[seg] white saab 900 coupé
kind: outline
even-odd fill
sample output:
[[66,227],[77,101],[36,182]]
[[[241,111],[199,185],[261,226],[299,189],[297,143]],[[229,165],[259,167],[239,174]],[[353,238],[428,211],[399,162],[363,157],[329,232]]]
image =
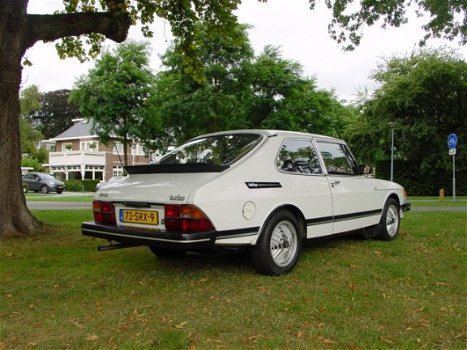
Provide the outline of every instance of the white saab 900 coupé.
[[246,247],[250,249],[252,263],[259,272],[268,275],[279,275],[291,271],[299,258],[303,240],[363,229],[363,233],[368,237],[377,237],[384,240],[393,240],[397,236],[403,212],[411,207],[406,201],[403,188],[395,183],[362,176],[359,166],[344,141],[325,136],[294,132],[263,130],[240,130],[215,133],[197,137],[164,156],[155,164],[127,167],[128,176],[107,186],[96,193],[93,203],[94,222],[82,223],[82,234],[119,242],[99,248],[103,250],[146,244],[158,256],[178,255],[188,251],[209,250],[213,248]]

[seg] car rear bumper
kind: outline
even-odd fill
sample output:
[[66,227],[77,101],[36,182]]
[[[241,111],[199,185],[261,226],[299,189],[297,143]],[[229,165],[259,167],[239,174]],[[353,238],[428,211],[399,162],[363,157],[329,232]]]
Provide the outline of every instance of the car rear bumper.
[[137,245],[157,246],[175,249],[183,249],[187,250],[194,249],[205,249],[213,246],[217,235],[216,231],[197,233],[186,233],[171,232],[147,231],[134,228],[112,226],[97,224],[94,222],[82,222],[82,235],[110,240],[126,244]]

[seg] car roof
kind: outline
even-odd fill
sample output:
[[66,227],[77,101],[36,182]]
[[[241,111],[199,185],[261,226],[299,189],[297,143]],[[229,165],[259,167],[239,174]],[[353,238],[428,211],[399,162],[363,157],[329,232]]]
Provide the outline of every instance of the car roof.
[[341,142],[345,142],[340,139],[328,136],[318,134],[314,134],[302,132],[281,130],[263,129],[242,129],[238,130],[229,130],[218,132],[201,135],[193,138],[193,140],[206,137],[219,136],[229,134],[259,134],[268,137],[280,136],[283,137],[302,137],[327,140],[331,141],[332,140]]

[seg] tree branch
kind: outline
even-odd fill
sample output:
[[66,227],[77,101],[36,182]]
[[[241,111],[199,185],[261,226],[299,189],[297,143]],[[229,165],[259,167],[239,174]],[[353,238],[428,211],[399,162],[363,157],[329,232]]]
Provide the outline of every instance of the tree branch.
[[65,14],[43,15],[27,15],[27,24],[28,28],[25,43],[25,49],[32,46],[36,42],[41,40],[45,42],[53,41],[65,37],[76,36],[94,33],[99,33],[112,40],[120,43],[126,39],[131,22],[128,16],[107,12],[98,12],[96,13],[79,13]]

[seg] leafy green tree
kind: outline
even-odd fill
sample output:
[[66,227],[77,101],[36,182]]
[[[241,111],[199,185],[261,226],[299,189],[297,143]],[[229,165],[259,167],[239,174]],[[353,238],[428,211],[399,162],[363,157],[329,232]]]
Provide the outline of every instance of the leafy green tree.
[[81,116],[79,110],[76,106],[69,103],[70,91],[71,90],[64,89],[42,93],[40,95],[40,107],[28,116],[32,125],[42,133],[46,139],[55,137],[66,130],[73,125],[72,119],[78,118]]
[[273,128],[303,131],[339,136],[342,132],[348,112],[344,106],[335,98],[332,92],[317,89],[315,79],[303,77],[302,67],[299,63],[282,58],[278,48],[267,46],[262,53],[254,61],[249,70],[247,79],[252,89],[248,113],[251,127],[262,128]]
[[[411,168],[411,173],[404,175],[404,179],[412,188],[412,193],[428,191],[432,194],[442,187],[449,188],[452,169],[451,159],[448,155],[447,146],[447,138],[449,134],[456,133],[460,140],[467,140],[467,63],[454,52],[445,49],[437,51],[429,50],[413,53],[406,57],[393,57],[380,64],[373,77],[380,85],[371,99],[363,107],[359,122],[355,127],[351,139],[362,147],[375,150],[380,159],[372,159],[373,161],[390,158],[390,146],[391,128],[394,128],[396,143],[395,156],[397,160],[405,162],[405,166]],[[467,193],[467,157],[464,144],[460,142],[456,159],[459,182],[459,190],[463,193]],[[396,181],[398,175],[396,170],[395,175]],[[403,169],[398,169],[400,174]]]
[[[412,2],[404,0],[368,0],[362,1],[356,7],[353,0],[326,0],[325,4],[332,12],[332,19],[328,29],[330,36],[339,43],[343,44],[345,49],[351,50],[358,46],[362,37],[361,27],[370,26],[380,23],[383,28],[389,26],[398,27],[408,22],[407,11]],[[422,26],[426,33],[419,43],[422,47],[431,38],[445,38],[451,40],[458,39],[460,44],[464,45],[467,41],[467,21],[465,20],[467,13],[465,1],[451,0],[434,1],[430,0],[417,0],[415,11],[419,17],[424,16],[430,19]],[[317,0],[310,0],[310,9],[314,8]]]
[[206,77],[202,81],[198,80],[189,72],[184,69],[183,56],[178,52],[180,43],[177,39],[173,47],[168,49],[163,58],[164,70],[158,74],[156,81],[156,87],[151,103],[155,107],[153,116],[159,117],[168,128],[165,143],[180,142],[202,133],[242,127],[246,127],[243,94],[248,85],[242,77],[243,66],[253,58],[253,51],[247,37],[246,26],[238,26],[235,30],[235,39],[219,36],[213,36],[208,27],[197,23],[198,29],[194,41],[197,55],[201,58],[204,63],[202,74]]
[[42,107],[40,100],[41,95],[37,86],[32,85],[27,87],[21,91],[20,100],[21,114],[19,118],[20,150],[22,159],[21,164],[23,166],[29,166],[33,162],[35,170],[41,170],[42,168],[41,164],[47,162],[43,155],[48,156],[47,150],[38,147],[40,142],[43,138],[42,133],[32,126],[28,117]]
[[20,94],[20,113],[23,118],[29,117],[32,114],[41,108],[41,95],[38,86],[34,85],[30,85],[22,90]]
[[100,137],[101,142],[106,143],[116,138],[123,144],[124,165],[128,165],[128,151],[133,139],[138,139],[146,132],[145,119],[148,97],[153,87],[154,77],[149,66],[149,49],[148,44],[144,43],[129,42],[118,46],[114,52],[106,52],[97,60],[95,68],[91,69],[87,76],[81,77],[76,83],[70,97],[71,101],[77,104],[83,116],[91,118],[93,131]]
[[318,90],[313,79],[304,78],[301,65],[295,62],[282,58],[278,49],[273,47],[266,47],[261,55],[255,58],[246,33],[247,26],[239,26],[237,30],[236,41],[226,40],[221,37],[211,37],[206,30],[198,29],[198,36],[194,38],[198,56],[202,58],[205,64],[203,73],[207,79],[199,82],[184,70],[176,47],[169,49],[164,58],[165,69],[158,75],[155,94],[151,104],[155,106],[153,116],[159,116],[164,125],[171,126],[167,134],[168,142],[177,143],[199,134],[237,128],[276,128],[317,132],[338,135],[344,129],[346,110],[330,92]]
[[21,118],[19,122],[20,130],[21,149],[21,153],[23,156],[33,156],[36,154],[39,142],[43,139],[43,135],[38,131],[33,128],[29,123],[27,119]]
[[37,143],[42,139],[43,135],[32,127],[29,121],[28,117],[37,111],[41,107],[40,98],[40,93],[38,87],[35,85],[31,85],[22,90],[20,96],[20,112],[19,121],[20,143],[20,148],[23,158],[25,154],[29,156],[36,153]]
[[[141,22],[143,31],[148,37],[152,35],[149,26],[154,20],[156,16],[168,20],[175,36],[180,39],[179,49],[183,52],[182,61],[186,70],[202,79],[200,72],[202,61],[196,58],[193,40],[196,31],[195,23],[201,20],[207,23],[210,32],[231,38],[237,20],[233,13],[242,0],[151,1],[147,0],[63,0],[64,12],[41,15],[29,14],[27,10],[29,0],[0,0],[0,53],[0,66],[0,160],[0,191],[4,194],[0,200],[0,237],[22,235],[37,231],[41,226],[27,208],[20,181],[19,100],[22,60],[26,51],[38,41],[50,42],[63,39],[57,46],[60,57],[73,56],[83,60],[87,57],[97,57],[106,38],[119,42],[124,41],[131,25]],[[347,8],[354,2],[350,0],[326,0],[326,5],[332,9],[333,19],[331,26],[331,35],[336,39],[342,41],[347,38],[346,32],[353,43],[358,44],[360,27],[364,23],[370,25],[380,18],[387,24],[397,26],[404,21],[404,9],[411,3],[404,0],[392,0],[388,2],[374,0],[364,1],[351,18],[345,15]],[[465,4],[461,1],[449,0],[446,6],[439,6],[440,2],[425,0],[416,1],[419,11],[428,13],[433,20],[425,28],[431,36],[445,35],[449,38],[461,37],[461,43],[465,44],[466,24],[457,20],[455,14],[465,12]],[[342,34],[334,30],[336,24],[342,26]],[[315,4],[315,0],[310,0],[311,9]]]

